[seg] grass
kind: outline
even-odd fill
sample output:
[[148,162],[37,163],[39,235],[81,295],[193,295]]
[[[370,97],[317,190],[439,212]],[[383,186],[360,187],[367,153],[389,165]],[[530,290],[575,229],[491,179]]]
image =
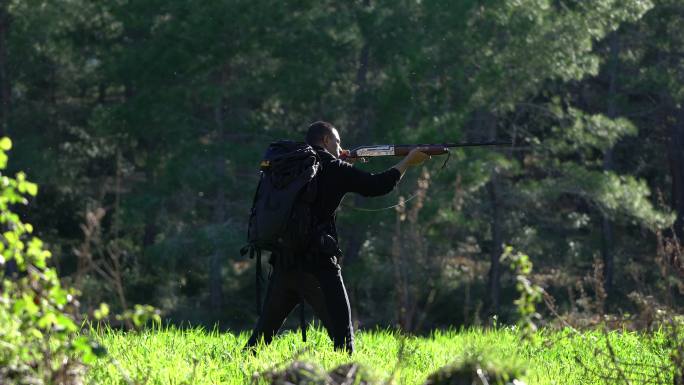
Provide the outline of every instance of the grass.
[[[363,331],[356,334],[356,352],[351,356],[333,351],[331,342],[322,329],[310,327],[308,343],[303,343],[297,332],[284,332],[270,346],[260,347],[256,357],[240,351],[249,335],[196,329],[182,330],[170,327],[129,333],[107,329],[93,332],[97,340],[107,348],[109,355],[97,361],[88,374],[89,383],[99,384],[250,384],[255,373],[284,368],[295,359],[314,363],[328,370],[352,361],[360,363],[372,379],[382,384],[393,375],[395,384],[422,384],[429,374],[455,361],[474,358],[490,362],[495,366],[523,368],[526,372],[522,379],[528,384],[607,384],[624,383],[623,377],[628,378],[633,385],[659,379],[663,383],[672,383],[672,371],[669,363],[668,336],[660,332],[650,333],[589,331],[578,334],[567,331],[540,331],[532,341],[523,341],[516,329],[510,328],[436,331],[427,337],[402,336],[399,332],[387,330]],[[614,370],[614,362],[620,363],[621,370]]]

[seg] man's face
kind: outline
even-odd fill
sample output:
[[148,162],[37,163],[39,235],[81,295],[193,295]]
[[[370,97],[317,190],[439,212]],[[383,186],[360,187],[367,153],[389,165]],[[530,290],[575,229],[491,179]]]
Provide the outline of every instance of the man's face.
[[333,128],[332,130],[332,134],[325,137],[324,140],[323,146],[326,150],[337,158],[341,155],[340,137],[337,129]]

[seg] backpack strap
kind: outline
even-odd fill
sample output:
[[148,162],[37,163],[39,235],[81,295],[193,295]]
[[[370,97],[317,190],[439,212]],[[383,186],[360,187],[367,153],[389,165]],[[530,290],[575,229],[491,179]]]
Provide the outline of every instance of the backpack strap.
[[261,315],[262,308],[261,297],[261,284],[263,279],[262,274],[262,270],[261,249],[256,247],[256,279],[257,311],[257,315]]
[[262,274],[261,253],[261,249],[253,245],[249,245],[241,250],[241,254],[247,248],[249,249],[250,259],[254,259],[256,256],[256,305],[257,315],[261,315],[262,306],[261,301],[261,284],[263,279]]
[[[256,305],[257,315],[261,315],[261,283],[262,279],[261,262],[261,250],[252,243],[249,243],[240,250],[240,253],[243,257],[249,250],[250,259],[254,259],[256,255]],[[253,197],[251,211],[253,216],[256,201],[259,189],[264,178],[264,174],[261,170],[259,181]],[[248,226],[248,240],[251,238],[250,233],[250,226]]]
[[307,342],[306,332],[307,326],[306,328],[305,317],[304,300],[300,293],[300,305],[299,303],[300,309],[300,327],[302,335],[302,338],[303,342]]
[[[306,331],[305,314],[304,305],[305,301],[304,299],[301,280],[298,283],[298,284],[300,319],[300,328],[302,335],[302,342],[306,342],[307,338],[306,337]],[[304,270],[301,256],[297,260],[297,267],[300,274],[302,274]]]

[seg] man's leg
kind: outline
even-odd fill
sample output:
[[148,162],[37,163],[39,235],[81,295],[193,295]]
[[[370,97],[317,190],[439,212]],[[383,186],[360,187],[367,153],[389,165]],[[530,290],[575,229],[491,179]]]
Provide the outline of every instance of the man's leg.
[[269,282],[266,296],[261,314],[251,336],[246,344],[245,349],[254,346],[263,338],[264,343],[268,344],[281,327],[287,316],[293,309],[299,301],[298,295],[296,291],[289,289],[287,283],[290,272],[274,273]]
[[302,282],[306,282],[302,287],[304,298],[312,307],[317,316],[320,318],[333,342],[336,350],[346,350],[350,355],[354,349],[353,333],[350,306],[345,286],[339,269],[325,268],[312,274],[306,274],[316,279],[303,279]]

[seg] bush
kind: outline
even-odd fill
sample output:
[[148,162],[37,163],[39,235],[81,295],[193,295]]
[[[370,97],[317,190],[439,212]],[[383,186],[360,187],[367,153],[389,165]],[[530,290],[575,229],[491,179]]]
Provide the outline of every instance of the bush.
[[0,288],[0,384],[42,384],[46,383],[63,384],[81,383],[85,363],[93,360],[102,350],[92,345],[87,337],[78,335],[79,325],[77,318],[78,303],[75,291],[61,286],[56,270],[47,265],[51,255],[40,239],[32,235],[34,227],[24,222],[11,208],[18,204],[28,205],[27,197],[37,195],[38,186],[28,181],[23,173],[19,173],[13,178],[2,173],[6,168],[8,157],[6,153],[11,149],[12,143],[8,138],[1,138],[0,143],[0,249],[0,277],[2,281]]

